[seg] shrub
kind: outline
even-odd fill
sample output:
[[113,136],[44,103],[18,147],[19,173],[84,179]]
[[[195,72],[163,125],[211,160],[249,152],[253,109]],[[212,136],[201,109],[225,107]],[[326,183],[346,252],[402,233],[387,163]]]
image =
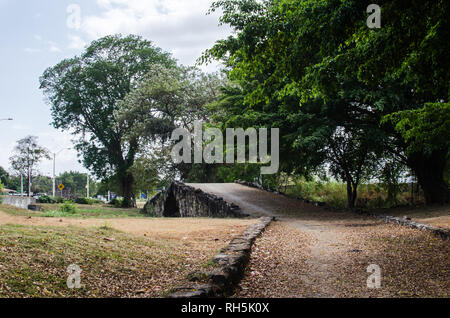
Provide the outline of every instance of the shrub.
[[46,195],[44,196],[39,197],[38,202],[38,203],[47,204],[55,204],[57,203],[56,199]]
[[121,208],[123,205],[123,201],[122,199],[114,198],[115,199],[111,200],[110,204],[115,206],[117,208]]
[[59,204],[67,202],[67,200],[65,198],[61,197],[54,197],[53,199],[56,201],[54,202]]
[[90,205],[94,204],[94,200],[89,198],[81,197],[75,199],[75,203],[83,205]]
[[74,214],[78,212],[78,209],[76,205],[72,202],[69,201],[64,203],[60,206],[60,211],[66,213]]

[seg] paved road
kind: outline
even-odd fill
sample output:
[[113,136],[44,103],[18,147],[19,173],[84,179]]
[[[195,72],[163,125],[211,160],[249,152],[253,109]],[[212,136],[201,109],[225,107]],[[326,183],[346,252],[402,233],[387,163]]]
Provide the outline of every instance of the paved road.
[[[398,290],[418,296],[423,290],[427,296],[448,294],[450,290],[450,283],[442,278],[442,273],[448,273],[448,263],[449,244],[441,242],[426,233],[397,226],[384,224],[382,221],[348,212],[335,212],[280,195],[237,184],[188,184],[191,186],[216,195],[228,202],[238,205],[244,212],[256,216],[276,216],[278,221],[257,243],[252,256],[250,273],[241,284],[242,290],[237,296],[244,297],[397,297]],[[367,267],[374,262],[389,271],[393,278],[384,289],[374,290],[367,290]],[[406,253],[388,254],[394,249],[402,248],[407,251],[417,248],[417,240],[423,241],[424,247],[433,257],[441,260],[425,266],[427,256],[412,258]],[[417,272],[419,267],[433,278],[422,279],[412,273]],[[442,283],[444,287],[436,289],[436,282]],[[380,239],[380,244],[371,243]],[[403,265],[400,270],[396,263]],[[397,235],[398,241],[392,240]]]

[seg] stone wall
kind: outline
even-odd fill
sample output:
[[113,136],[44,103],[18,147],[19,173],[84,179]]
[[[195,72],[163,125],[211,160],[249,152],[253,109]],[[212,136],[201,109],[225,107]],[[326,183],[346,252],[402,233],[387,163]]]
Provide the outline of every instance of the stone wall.
[[450,230],[445,228],[436,227],[426,224],[415,222],[407,218],[402,218],[380,214],[368,213],[361,212],[361,214],[365,214],[376,218],[381,219],[387,223],[394,223],[398,225],[405,226],[415,229],[431,232],[431,233],[440,238],[447,241],[450,241]]
[[24,209],[29,209],[27,208],[31,205],[35,205],[36,203],[36,199],[27,197],[13,196],[3,196],[2,198],[1,196],[2,204],[7,205],[8,205]]
[[166,191],[160,193],[152,199],[148,201],[144,208],[144,212],[159,217],[211,217],[216,218],[239,217],[246,217],[249,215],[242,212],[239,207],[226,202],[221,198],[215,195],[203,192],[203,191],[184,184],[180,182],[173,182]]
[[170,298],[208,298],[227,297],[232,295],[242,279],[248,266],[250,259],[252,247],[256,239],[261,235],[274,219],[269,217],[263,217],[256,223],[248,227],[240,236],[233,239],[228,246],[220,251],[220,254],[216,255],[212,262],[215,264],[214,269],[208,271],[191,273],[188,278],[190,282],[183,286],[176,289],[166,297]]

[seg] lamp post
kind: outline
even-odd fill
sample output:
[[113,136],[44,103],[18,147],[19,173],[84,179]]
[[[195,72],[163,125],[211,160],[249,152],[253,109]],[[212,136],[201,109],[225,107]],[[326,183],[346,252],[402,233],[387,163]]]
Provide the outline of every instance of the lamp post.
[[0,119],[0,121],[11,121],[14,119],[12,118],[3,118],[5,119]]
[[87,173],[86,189],[87,194],[87,198],[91,197],[90,196],[89,181],[89,173]]
[[62,152],[62,151],[66,150],[70,150],[72,148],[66,148],[62,149],[56,153],[53,153],[53,174],[52,183],[53,197],[57,196],[56,195],[56,177],[55,170],[56,160],[56,156]]

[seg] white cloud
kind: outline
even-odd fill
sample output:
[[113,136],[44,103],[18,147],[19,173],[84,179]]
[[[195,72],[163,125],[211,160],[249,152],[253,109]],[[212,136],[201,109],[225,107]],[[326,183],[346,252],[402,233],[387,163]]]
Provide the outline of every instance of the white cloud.
[[82,50],[86,45],[87,43],[79,36],[70,34],[68,35],[69,41],[69,43],[68,48],[71,49],[78,50]]
[[18,124],[14,124],[12,127],[12,129],[20,131],[24,131],[29,129],[29,127],[24,125]]
[[31,54],[36,53],[42,52],[41,51],[40,49],[32,48],[25,48],[24,51]]
[[62,52],[62,51],[58,45],[56,45],[58,44],[52,41],[48,41],[47,44],[48,42],[49,47],[48,51],[54,53],[58,53]]
[[[183,64],[192,65],[201,54],[218,40],[227,37],[230,33],[229,27],[224,26],[218,27],[218,14],[206,15],[212,0],[150,0],[146,1],[138,0],[97,0],[97,4],[100,9],[99,13],[95,15],[83,16],[80,30],[85,41],[91,41],[100,37],[113,34],[137,34],[145,37],[164,50],[171,52]],[[79,37],[80,43],[84,40]],[[73,38],[70,43],[75,43]]]
[[58,47],[54,45],[51,45],[49,49],[49,52],[55,53],[59,53],[63,51]]

